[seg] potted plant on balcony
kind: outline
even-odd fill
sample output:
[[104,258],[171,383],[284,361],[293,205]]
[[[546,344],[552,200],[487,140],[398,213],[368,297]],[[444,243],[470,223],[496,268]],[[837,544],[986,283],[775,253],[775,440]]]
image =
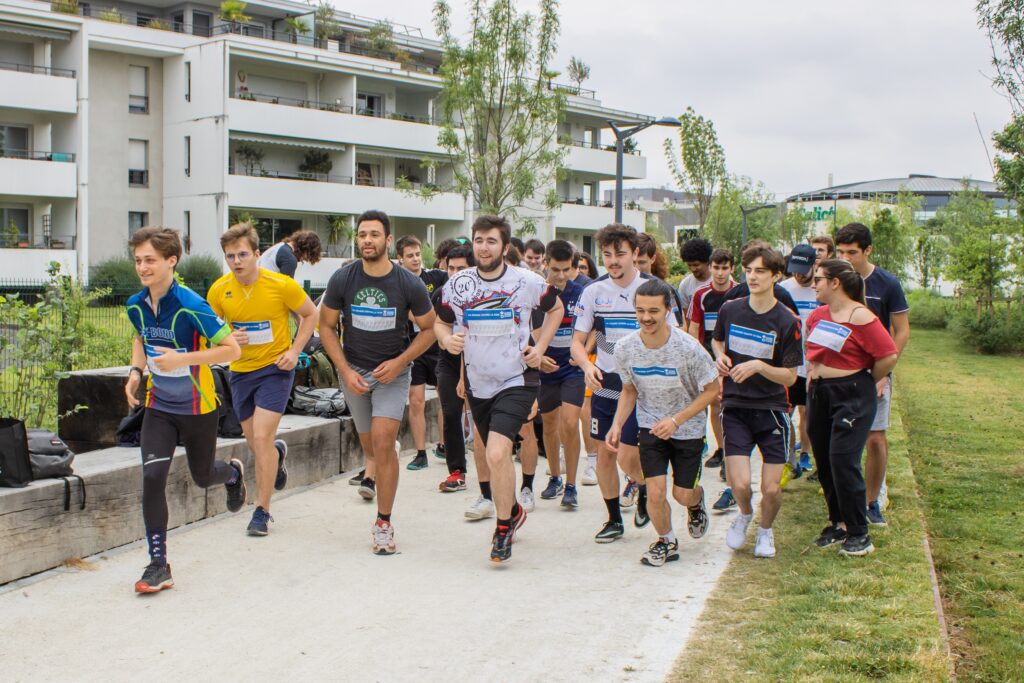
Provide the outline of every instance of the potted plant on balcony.
[[55,12],[69,14],[78,14],[79,10],[79,5],[78,0],[51,0],[51,10]]
[[264,151],[248,143],[240,143],[235,150],[236,155],[238,156],[242,163],[247,175],[253,176],[258,175],[256,171],[258,167],[262,172],[262,161],[264,157]]
[[568,78],[576,84],[576,90],[575,94],[579,95],[581,88],[581,84],[590,77],[590,67],[577,57],[572,56],[567,71]]
[[297,43],[300,35],[304,36],[310,33],[310,28],[298,17],[289,17],[285,19],[285,32],[291,35],[291,43]]
[[637,141],[632,137],[626,139],[623,143],[623,152],[629,154],[633,154],[637,149]]
[[97,15],[99,19],[114,23],[124,23],[124,18],[120,11],[116,8],[111,8],[102,11]]
[[240,24],[248,23],[251,21],[251,17],[245,14],[247,3],[240,0],[223,0],[220,5],[219,15],[219,19],[225,22],[230,26],[233,33],[239,33]]
[[310,148],[306,150],[303,162],[299,166],[299,171],[310,180],[320,180],[321,175],[325,181],[333,167],[333,163],[328,152],[325,150]]
[[314,11],[315,38],[319,41],[325,42],[329,51],[339,51],[339,43],[337,36],[340,27],[335,17],[335,10],[333,6],[325,0],[321,0]]
[[350,222],[348,216],[340,215],[333,215],[328,217],[328,227],[327,242],[330,247],[335,247],[335,249],[331,250],[332,255],[336,255],[338,251],[336,247],[342,239],[347,238],[350,231]]
[[172,30],[171,24],[167,21],[159,18],[155,18],[148,22],[147,27],[154,29],[168,31]]
[[3,233],[3,246],[10,248],[16,247],[18,243],[20,235],[20,231],[16,222],[11,218]]

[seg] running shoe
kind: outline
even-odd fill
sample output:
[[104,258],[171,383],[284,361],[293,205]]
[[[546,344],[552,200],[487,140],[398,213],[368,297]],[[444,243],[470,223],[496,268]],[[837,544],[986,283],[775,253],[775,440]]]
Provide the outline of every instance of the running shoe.
[[275,490],[279,491],[284,489],[287,483],[288,477],[288,472],[286,466],[286,460],[288,448],[286,441],[279,439],[274,441],[274,445],[279,454],[279,459],[277,472],[274,485]]
[[471,504],[464,514],[465,518],[473,520],[478,520],[495,516],[495,507],[492,500],[486,498],[480,494],[475,501]]
[[135,583],[135,593],[155,593],[173,587],[174,583],[171,574],[171,569],[169,564],[150,563],[144,570],[143,574],[140,580]]
[[657,567],[663,566],[667,562],[675,561],[679,559],[678,546],[678,542],[667,543],[664,539],[660,538],[655,541],[643,555],[640,561],[645,565]]
[[814,483],[819,483],[819,475],[816,469],[808,474],[808,481]]
[[844,541],[840,548],[839,553],[845,556],[854,556],[856,557],[865,556],[872,553],[875,549],[868,534],[857,536],[848,536]]
[[395,554],[396,548],[394,541],[394,529],[391,523],[378,518],[371,528],[371,534],[373,539],[372,548],[373,553],[379,555],[388,555]]
[[365,469],[361,469],[358,473],[349,479],[348,482],[350,486],[360,486],[365,476]]
[[701,498],[699,505],[695,508],[687,508],[688,520],[687,524],[689,533],[692,538],[697,539],[701,538],[706,534],[709,524],[709,519],[706,506],[703,488]]
[[869,524],[879,526],[887,526],[887,522],[882,514],[879,503],[876,501],[868,504],[866,514]]
[[244,465],[240,459],[232,458],[228,463],[237,470],[238,476],[235,485],[225,484],[227,495],[227,507],[230,512],[238,512],[245,504],[247,491],[244,479]]
[[635,505],[639,490],[639,486],[637,482],[627,477],[626,478],[627,483],[620,497],[620,508],[629,508]]
[[646,493],[641,493],[637,499],[636,509],[634,515],[634,523],[636,528],[644,528],[651,522],[647,509],[647,498]]
[[784,465],[780,479],[780,488],[785,488],[788,484],[793,478],[793,469],[791,465],[787,461]]
[[624,535],[624,527],[622,523],[609,521],[605,523],[601,530],[595,536],[596,543],[611,543]]
[[527,487],[520,490],[517,496],[517,500],[521,508],[525,509],[527,513],[535,511],[535,499],[534,494],[531,488]]
[[513,517],[511,525],[512,542],[514,543],[516,535],[519,530],[524,525],[527,518],[527,512],[521,504],[518,509],[518,514]]
[[717,448],[714,452],[711,458],[704,462],[704,467],[709,468],[718,468],[724,466],[724,452],[722,448]]
[[466,490],[465,475],[459,470],[454,470],[439,486],[439,490],[442,492],[454,492]]
[[540,497],[546,500],[550,500],[555,498],[559,495],[563,493],[564,489],[562,478],[553,476],[549,478],[548,486],[541,492]]
[[568,509],[574,509],[578,508],[578,493],[576,487],[570,484],[566,484],[564,488],[564,492],[561,503],[561,507]]
[[799,459],[799,466],[802,471],[807,472],[812,471],[812,464],[810,455],[806,452],[801,452]]
[[746,515],[742,514],[737,515],[726,534],[726,542],[728,547],[734,550],[740,549],[745,543],[747,532],[753,517],[752,515]]
[[792,479],[794,480],[802,478],[804,471],[799,464],[796,464],[791,466],[792,471],[791,474]]
[[732,493],[731,488],[726,488],[716,502],[712,506],[715,511],[722,512],[728,511],[728,510],[737,506],[737,503]]
[[441,443],[437,443],[433,450],[434,457],[440,460],[446,460],[445,444]]
[[428,467],[429,463],[425,453],[423,454],[418,454],[407,464],[407,470],[420,470]]
[[491,561],[498,563],[510,560],[513,541],[513,533],[511,525],[497,525],[492,538],[492,546],[490,554]]
[[359,495],[367,501],[372,500],[376,497],[375,484],[373,479],[366,477],[362,481],[358,490]]
[[268,523],[274,521],[271,515],[260,506],[257,506],[254,511],[250,522],[247,529],[247,534],[251,536],[265,536],[269,534]]
[[841,542],[845,541],[847,537],[847,531],[838,525],[829,525],[823,529],[820,535],[814,542],[815,546],[824,549]]
[[585,486],[593,486],[598,484],[598,481],[595,468],[589,461],[583,472],[581,478],[581,484]]
[[773,533],[773,529],[764,529],[759,527],[757,531],[754,553],[754,557],[765,558],[774,558],[776,553]]

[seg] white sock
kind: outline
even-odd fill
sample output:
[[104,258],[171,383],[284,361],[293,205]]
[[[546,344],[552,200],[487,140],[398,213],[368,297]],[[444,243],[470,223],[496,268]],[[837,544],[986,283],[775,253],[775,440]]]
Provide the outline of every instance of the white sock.
[[667,533],[659,537],[667,543],[675,543],[677,539],[674,531],[670,529]]
[[597,455],[587,453],[588,465],[591,467],[596,467]]
[[739,513],[738,515],[744,522],[748,523],[752,520],[753,516],[753,513],[749,514],[747,514]]

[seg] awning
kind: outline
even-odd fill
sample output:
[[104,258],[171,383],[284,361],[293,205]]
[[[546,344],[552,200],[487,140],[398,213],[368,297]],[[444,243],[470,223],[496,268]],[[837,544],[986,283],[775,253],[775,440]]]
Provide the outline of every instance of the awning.
[[71,34],[67,31],[44,28],[22,24],[0,21],[0,33],[14,34],[36,38],[65,41],[70,40]]
[[346,144],[327,141],[297,138],[251,133],[241,133],[231,132],[230,141],[241,141],[257,143],[295,147],[323,149],[334,151],[345,151]]
[[374,158],[411,160],[418,161],[422,159],[434,159],[440,161],[446,161],[449,159],[446,155],[426,152],[406,151],[400,151],[377,148],[360,145],[358,148],[358,158]]

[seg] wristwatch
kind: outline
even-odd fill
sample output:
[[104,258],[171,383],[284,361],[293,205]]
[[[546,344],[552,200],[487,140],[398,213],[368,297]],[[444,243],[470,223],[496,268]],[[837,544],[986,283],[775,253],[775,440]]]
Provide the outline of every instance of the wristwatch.
[[129,375],[128,376],[130,379],[132,372],[137,372],[141,380],[143,376],[143,369],[139,367],[135,366],[132,366],[129,371]]

